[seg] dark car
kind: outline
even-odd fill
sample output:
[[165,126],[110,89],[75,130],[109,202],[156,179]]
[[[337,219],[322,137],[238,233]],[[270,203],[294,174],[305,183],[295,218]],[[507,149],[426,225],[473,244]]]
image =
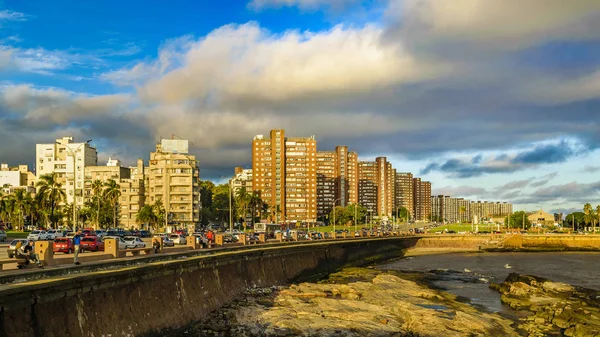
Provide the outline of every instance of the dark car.
[[62,252],[67,254],[71,254],[74,250],[73,240],[70,238],[66,238],[62,237],[60,238],[56,238],[53,242],[53,253]]
[[16,254],[15,255],[16,246],[18,242],[22,242],[23,245],[26,245],[28,242],[28,240],[24,239],[16,239],[12,241],[11,242],[7,249],[7,254],[9,258],[11,258],[15,256]]

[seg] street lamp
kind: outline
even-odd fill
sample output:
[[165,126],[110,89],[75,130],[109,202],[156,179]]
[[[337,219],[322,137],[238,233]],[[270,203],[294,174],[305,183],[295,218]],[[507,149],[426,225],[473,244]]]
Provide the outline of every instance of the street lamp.
[[[92,142],[91,138],[84,143],[80,144],[74,151],[67,145],[56,142],[56,144],[61,145],[65,145],[65,147],[71,155],[73,159],[73,205],[72,209],[73,223],[73,229],[76,229],[77,225],[76,206],[77,187],[76,182],[77,182],[76,175],[76,154],[82,146],[84,146]],[[85,150],[84,152],[84,166],[85,164]]]
[[338,198],[333,201],[333,226],[334,238],[336,235],[335,227],[336,225],[335,218],[336,212],[335,208],[336,202],[341,200],[343,198]]

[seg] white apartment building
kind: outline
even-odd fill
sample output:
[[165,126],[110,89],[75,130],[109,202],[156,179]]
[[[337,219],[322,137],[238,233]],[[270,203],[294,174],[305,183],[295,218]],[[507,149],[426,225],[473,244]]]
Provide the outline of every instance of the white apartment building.
[[245,188],[248,194],[252,194],[253,191],[252,186],[252,181],[253,177],[252,173],[252,169],[244,169],[241,167],[235,167],[234,176],[231,180],[231,185],[234,196],[240,189]]
[[67,198],[66,203],[72,203],[75,201],[78,206],[82,206],[84,201],[83,195],[85,171],[86,166],[97,166],[98,162],[97,149],[90,145],[91,140],[81,143],[77,143],[73,141],[73,137],[64,137],[56,140],[54,143],[44,144],[36,144],[36,174],[38,178],[43,175],[56,172],[58,176],[58,181],[62,183],[65,189]]

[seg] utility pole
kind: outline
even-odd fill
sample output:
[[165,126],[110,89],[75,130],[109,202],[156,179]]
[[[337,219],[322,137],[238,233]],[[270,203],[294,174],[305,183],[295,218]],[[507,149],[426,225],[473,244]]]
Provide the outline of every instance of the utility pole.
[[522,219],[523,226],[523,230],[525,230],[525,226],[524,217],[525,214],[523,212],[523,218],[522,216],[523,220]]
[[232,192],[231,179],[229,182],[229,213],[230,230],[230,234],[233,234],[233,224],[232,213]]
[[354,205],[355,211],[354,223],[355,227],[355,234],[357,231],[357,219],[358,221],[357,214],[357,206],[359,206],[355,203]]

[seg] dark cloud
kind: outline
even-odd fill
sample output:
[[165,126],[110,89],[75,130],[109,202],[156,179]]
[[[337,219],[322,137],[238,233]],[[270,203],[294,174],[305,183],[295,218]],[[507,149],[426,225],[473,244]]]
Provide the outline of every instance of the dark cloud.
[[546,204],[552,202],[566,202],[583,204],[589,202],[593,202],[600,199],[600,181],[590,183],[583,183],[573,182],[565,184],[547,186],[536,190],[530,193],[530,194],[519,199],[513,200],[514,203],[521,204]]
[[[588,152],[590,148],[579,143],[574,143],[563,140],[556,144],[544,144],[535,146],[531,149],[519,151],[513,154],[505,153],[497,155],[487,160],[482,160],[481,155],[477,155],[469,159],[449,159],[442,163],[431,163],[421,170],[421,174],[427,174],[433,171],[437,171],[446,173],[452,177],[459,178],[467,178],[479,176],[485,174],[504,173],[508,173],[539,166],[542,164],[551,164],[565,162],[570,158]],[[554,176],[548,175],[544,179],[550,179]]]

